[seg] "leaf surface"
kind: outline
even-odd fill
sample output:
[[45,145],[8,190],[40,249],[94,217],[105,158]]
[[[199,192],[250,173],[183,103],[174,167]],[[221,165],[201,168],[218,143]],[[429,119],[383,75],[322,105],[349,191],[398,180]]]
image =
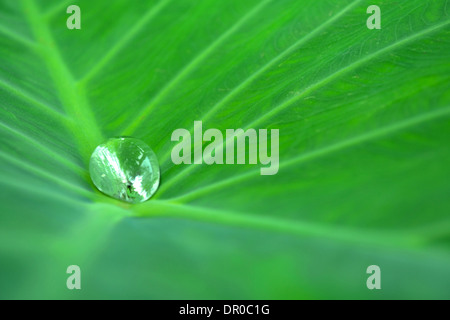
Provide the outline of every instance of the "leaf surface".
[[[0,282],[2,298],[141,298],[170,299],[425,298],[450,299],[449,145],[450,111],[450,2],[445,0],[377,1],[382,11],[382,30],[368,30],[366,8],[373,3],[365,0],[200,1],[178,0],[140,1],[88,1],[0,0],[0,131],[1,147]],[[173,165],[171,133],[179,127],[192,131],[195,120],[203,120],[203,129],[280,129],[280,167],[277,175],[261,176],[261,165]],[[108,198],[94,189],[87,170],[90,153],[108,137],[128,134],[146,141],[159,157],[163,182],[155,197],[145,203],[131,206]],[[82,290],[74,292],[65,289],[67,265],[78,264],[82,271]],[[377,264],[382,269],[382,290],[375,292],[366,289],[367,266]],[[67,30],[67,5],[78,4],[82,12],[82,30]]]

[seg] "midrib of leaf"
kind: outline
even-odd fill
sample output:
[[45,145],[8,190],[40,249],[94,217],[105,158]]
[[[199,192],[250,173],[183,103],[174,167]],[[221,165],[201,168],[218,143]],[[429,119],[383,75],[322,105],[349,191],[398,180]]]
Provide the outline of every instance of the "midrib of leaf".
[[[389,126],[383,127],[361,135],[347,139],[325,147],[306,153],[300,155],[280,164],[280,170],[289,166],[296,165],[325,156],[329,156],[329,155],[347,148],[350,148],[356,145],[383,137],[388,135],[428,121],[432,121],[450,115],[450,106],[441,108],[401,121]],[[252,177],[258,176],[260,173],[260,168],[250,170],[246,173],[232,177],[193,191],[175,198],[167,199],[169,201],[176,203],[184,203],[204,195],[213,191],[236,183]]]
[[[352,63],[340,69],[302,90],[298,95],[283,102],[267,113],[259,117],[244,127],[244,131],[261,123],[269,119],[286,108],[293,103],[308,94],[310,94],[316,90],[345,74],[360,67],[365,63],[381,55],[398,48],[422,37],[438,30],[450,24],[450,19],[444,22],[425,29],[415,34],[405,38],[359,59]],[[171,179],[166,182],[159,190],[157,197],[161,196],[165,191],[200,165],[194,166],[192,165],[181,171]],[[232,139],[227,139],[217,146],[221,148],[225,143],[225,147],[234,140]]]
[[71,72],[64,61],[46,22],[44,18],[40,13],[37,5],[34,0],[22,0],[24,10],[29,23],[38,43],[40,44],[41,57],[46,64],[63,103],[64,107],[70,118],[74,119],[74,124],[69,128],[73,134],[84,162],[87,163],[90,155],[97,145],[103,142],[103,138],[94,116],[89,106],[84,86],[77,85]]
[[[312,39],[328,27],[337,21],[362,1],[363,0],[356,0],[334,15],[329,19],[297,41],[286,49],[281,52],[261,67],[246,78],[242,82],[226,95],[209,110],[204,115],[200,117],[203,122],[207,121],[212,116],[216,113],[229,101],[252,83],[265,72],[307,42]],[[170,156],[170,150],[160,158],[163,164]],[[193,133],[194,128],[192,126],[189,132]]]
[[[68,160],[56,151],[46,146],[37,140],[13,127],[0,121],[0,126],[14,134],[15,136],[27,141],[38,149],[42,151],[47,155],[49,155],[62,164],[74,171],[87,180],[87,171],[74,162]],[[67,126],[72,125],[72,120],[63,114],[50,107],[24,91],[19,89],[0,78],[0,86],[12,93],[23,100],[31,103],[47,116],[51,117]],[[21,167],[35,172],[44,172],[43,170],[33,165],[29,164],[26,166],[22,165]],[[22,163],[21,159],[16,159],[17,163]],[[48,179],[49,175],[40,175]],[[7,160],[11,160],[15,157],[10,156]]]
[[188,205],[173,203],[166,201],[153,200],[141,205],[137,205],[132,209],[135,213],[136,217],[146,218],[151,217],[158,217],[184,219],[233,227],[244,228],[287,234],[292,234],[296,236],[310,236],[354,243],[361,243],[392,248],[396,246],[406,248],[415,248],[419,247],[427,242],[425,236],[415,232],[403,232],[397,229],[395,232],[385,231],[380,231],[360,230],[343,226],[329,226],[322,224],[301,221],[275,217],[229,211],[219,210]]
[[239,29],[249,20],[253,17],[265,6],[272,0],[265,0],[261,2],[246,14],[219,37],[201,52],[166,84],[144,107],[125,129],[122,134],[125,135],[132,135],[145,118],[149,116],[149,115],[159,103],[162,100],[171,92],[176,85],[187,76],[206,58],[218,47]]

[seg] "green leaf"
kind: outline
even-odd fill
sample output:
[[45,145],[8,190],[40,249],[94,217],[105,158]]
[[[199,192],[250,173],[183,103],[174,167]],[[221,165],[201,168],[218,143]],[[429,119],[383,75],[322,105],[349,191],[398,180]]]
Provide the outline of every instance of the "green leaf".
[[[0,298],[66,298],[285,299],[310,298],[417,299],[450,299],[449,143],[450,125],[450,2],[445,0],[377,1],[382,13],[382,30],[368,30],[366,8],[375,2],[362,0],[215,1],[211,0],[106,1],[4,0],[0,1],[0,166],[1,170],[0,259]],[[171,133],[179,127],[192,131],[195,120],[203,120],[203,129],[280,129],[280,167],[277,175],[260,176],[260,165],[173,165]],[[87,169],[91,152],[109,137],[127,134],[143,140],[156,152],[161,166],[161,187],[153,198],[143,204],[131,205],[108,198],[93,187]],[[66,289],[67,266],[80,265],[82,272],[82,291]],[[71,3],[81,6],[82,30],[68,30],[66,9]],[[366,268],[371,265],[381,266],[382,290],[368,290]]]

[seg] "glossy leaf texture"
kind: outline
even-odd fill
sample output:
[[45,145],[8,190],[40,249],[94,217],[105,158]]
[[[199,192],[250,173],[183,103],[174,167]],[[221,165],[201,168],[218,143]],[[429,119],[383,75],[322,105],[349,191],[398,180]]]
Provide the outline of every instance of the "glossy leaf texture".
[[[112,1],[0,0],[0,201],[0,298],[147,299],[450,299],[450,166],[450,89],[450,2],[443,0],[378,1],[332,0],[222,1],[206,0]],[[260,176],[260,165],[173,165],[171,133],[179,127],[192,131],[194,120],[202,120],[204,129],[280,129],[280,171],[274,176]],[[151,201],[131,206],[109,198],[94,189],[88,173],[88,160],[95,147],[112,137],[125,135],[142,139],[155,151],[161,166],[161,187]],[[66,289],[67,266],[79,265],[82,271],[82,291]],[[366,25],[368,5],[377,4],[382,10],[382,30],[369,30]],[[368,291],[366,268],[371,265],[381,266],[382,290]],[[67,8],[71,3],[81,7],[81,30],[66,29]]]

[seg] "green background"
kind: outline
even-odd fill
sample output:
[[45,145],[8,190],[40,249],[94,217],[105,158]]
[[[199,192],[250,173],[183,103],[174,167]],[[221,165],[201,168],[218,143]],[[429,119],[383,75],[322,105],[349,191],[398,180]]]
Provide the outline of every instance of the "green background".
[[[385,1],[321,0],[232,0],[88,1],[0,0],[0,298],[58,298],[236,299],[377,299],[450,298],[450,146],[450,1],[438,0]],[[204,129],[280,129],[280,170],[275,176],[260,176],[260,165],[174,165],[171,160],[171,133],[178,128],[192,129],[194,120],[202,120]],[[153,148],[161,163],[161,188],[150,201],[135,206],[112,200],[94,189],[87,171],[89,158],[94,148],[109,137],[127,134],[143,140]],[[82,268],[82,290],[68,291],[66,268],[74,264]],[[382,11],[382,30],[369,30],[366,26],[368,5],[378,4]],[[82,30],[67,30],[68,4],[81,6]],[[380,265],[382,290],[367,290],[367,266]]]

